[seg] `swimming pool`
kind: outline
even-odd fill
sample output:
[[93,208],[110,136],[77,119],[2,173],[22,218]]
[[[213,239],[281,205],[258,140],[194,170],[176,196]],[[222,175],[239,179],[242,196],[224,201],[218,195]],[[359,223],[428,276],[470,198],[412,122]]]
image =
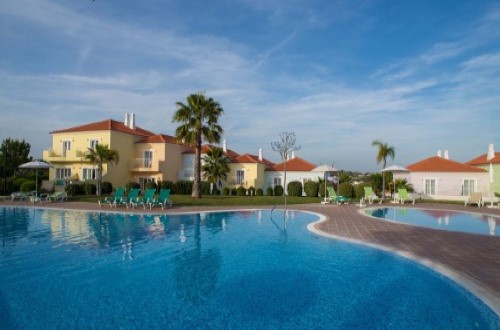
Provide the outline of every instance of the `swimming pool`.
[[457,231],[494,236],[500,236],[500,231],[498,227],[500,224],[500,217],[492,215],[488,215],[476,213],[433,209],[423,209],[396,207],[384,207],[375,209],[369,208],[364,211],[366,215],[389,221],[436,229],[452,231]]
[[472,294],[443,276],[415,263],[381,251],[317,236],[306,230],[307,224],[318,219],[317,215],[300,212],[290,212],[285,225],[282,213],[275,211],[273,218],[268,211],[246,211],[163,216],[83,212],[0,207],[0,225],[2,241],[0,263],[0,323],[5,328],[244,328],[423,328],[500,328],[500,318]]

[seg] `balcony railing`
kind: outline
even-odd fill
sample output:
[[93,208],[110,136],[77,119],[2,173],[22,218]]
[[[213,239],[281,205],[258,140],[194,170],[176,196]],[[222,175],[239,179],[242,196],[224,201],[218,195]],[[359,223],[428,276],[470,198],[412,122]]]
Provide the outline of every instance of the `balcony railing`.
[[55,152],[54,150],[50,149],[46,149],[44,150],[43,151],[43,159],[46,160],[50,162],[62,162],[81,161],[83,157],[84,158],[86,154],[85,151],[75,150],[66,150],[65,153],[59,152]]
[[131,171],[142,171],[144,172],[159,171],[159,166],[160,162],[149,158],[134,158],[130,163],[129,167]]

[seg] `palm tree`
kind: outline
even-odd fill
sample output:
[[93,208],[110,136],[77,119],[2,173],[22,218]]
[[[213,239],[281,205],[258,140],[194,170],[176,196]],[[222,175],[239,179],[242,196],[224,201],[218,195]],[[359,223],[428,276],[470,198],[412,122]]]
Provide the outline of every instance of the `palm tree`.
[[[383,168],[387,167],[386,166],[386,162],[388,157],[394,159],[395,155],[395,148],[379,140],[375,140],[372,142],[372,146],[376,146],[378,147],[378,151],[377,155],[376,160],[378,164],[383,163]],[[384,172],[382,172],[382,200],[384,200],[385,194],[385,179]]]
[[88,148],[88,153],[84,158],[93,164],[97,166],[97,195],[100,196],[101,194],[103,164],[112,163],[119,163],[119,156],[117,151],[109,149],[108,145],[101,145],[97,144],[94,148]]
[[222,149],[215,147],[208,151],[205,157],[203,157],[203,163],[202,167],[203,173],[203,177],[209,182],[215,185],[217,183],[222,179],[227,180],[227,175],[230,169],[231,158],[224,156]]
[[176,129],[176,138],[184,143],[191,145],[195,149],[194,178],[192,198],[201,198],[201,153],[202,141],[204,140],[210,143],[219,143],[224,130],[217,122],[224,111],[218,102],[211,98],[206,98],[204,94],[200,92],[187,97],[187,104],[180,102],[176,102],[177,110],[173,117],[172,122],[177,122],[182,124]]

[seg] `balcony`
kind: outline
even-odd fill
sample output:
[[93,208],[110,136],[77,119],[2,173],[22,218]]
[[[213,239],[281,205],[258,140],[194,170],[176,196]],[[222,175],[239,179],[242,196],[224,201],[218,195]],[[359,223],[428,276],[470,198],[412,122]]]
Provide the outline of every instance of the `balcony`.
[[156,172],[160,171],[160,163],[164,163],[165,162],[154,161],[153,159],[147,158],[135,158],[130,162],[129,167],[130,171],[139,172]]
[[43,158],[45,161],[52,162],[73,162],[77,161],[80,162],[85,156],[85,151],[75,150],[67,150],[64,154],[64,156],[62,153],[58,153],[51,149],[46,149],[44,150],[43,151]]

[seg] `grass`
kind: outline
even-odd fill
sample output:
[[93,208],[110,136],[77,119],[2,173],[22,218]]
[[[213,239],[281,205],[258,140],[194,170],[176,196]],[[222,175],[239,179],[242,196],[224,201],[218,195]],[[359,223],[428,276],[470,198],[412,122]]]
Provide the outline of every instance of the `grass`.
[[[171,195],[172,202],[176,205],[181,206],[236,206],[259,205],[284,205],[285,201],[284,197],[272,196],[204,196],[200,199],[194,199],[189,195]],[[320,197],[287,197],[287,204],[296,204],[319,203],[322,198]],[[75,196],[70,198],[71,201],[76,201],[93,203],[97,203],[98,200],[105,197],[89,196]]]

